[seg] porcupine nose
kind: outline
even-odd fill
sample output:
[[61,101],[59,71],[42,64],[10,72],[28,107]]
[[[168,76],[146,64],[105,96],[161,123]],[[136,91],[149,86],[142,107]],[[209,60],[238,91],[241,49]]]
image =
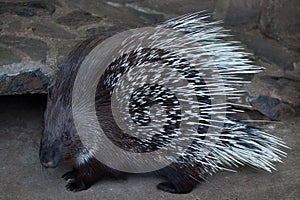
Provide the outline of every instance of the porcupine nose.
[[40,161],[43,166],[47,168],[52,168],[56,167],[61,159],[61,157],[60,153],[57,152],[50,148],[45,148],[47,149],[41,149],[40,152]]
[[51,161],[47,162],[42,162],[42,165],[47,168],[54,168],[56,166],[54,162],[55,161]]

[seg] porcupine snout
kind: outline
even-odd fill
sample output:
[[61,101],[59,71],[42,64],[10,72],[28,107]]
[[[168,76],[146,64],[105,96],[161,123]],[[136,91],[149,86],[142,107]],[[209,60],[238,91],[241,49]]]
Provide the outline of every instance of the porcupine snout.
[[57,143],[59,142],[55,142],[51,145],[46,145],[48,146],[41,144],[39,155],[40,161],[42,165],[43,166],[47,168],[53,168],[55,167],[59,164],[62,159],[62,155],[60,145]]

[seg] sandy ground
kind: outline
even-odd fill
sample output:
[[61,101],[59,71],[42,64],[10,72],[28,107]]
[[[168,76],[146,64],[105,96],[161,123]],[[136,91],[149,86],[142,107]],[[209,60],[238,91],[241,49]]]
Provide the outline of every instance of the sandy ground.
[[263,127],[273,134],[284,139],[291,148],[285,151],[289,154],[284,160],[284,164],[277,164],[277,171],[270,174],[265,172],[244,167],[237,169],[238,173],[226,172],[221,172],[210,177],[206,183],[199,184],[198,187],[188,194],[180,195],[169,194],[156,189],[156,185],[163,180],[161,177],[138,175],[134,175],[125,180],[104,180],[93,186],[89,190],[77,193],[66,191],[65,186],[65,181],[59,177],[71,168],[65,165],[55,169],[45,169],[40,165],[38,156],[40,135],[43,127],[42,116],[42,111],[45,100],[45,96],[31,95],[33,96],[12,96],[0,97],[0,154],[1,158],[0,179],[1,184],[0,191],[0,199],[112,199],[174,199],[172,200],[182,199],[188,200],[211,199],[300,199],[300,139],[299,135],[300,123],[300,118],[295,118],[283,122],[265,125]]

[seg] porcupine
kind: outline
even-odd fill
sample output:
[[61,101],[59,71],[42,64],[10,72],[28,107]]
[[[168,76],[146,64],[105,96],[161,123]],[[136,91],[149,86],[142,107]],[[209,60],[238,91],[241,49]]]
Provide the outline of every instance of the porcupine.
[[[155,172],[167,178],[167,182],[160,183],[156,188],[173,193],[189,193],[206,175],[238,165],[247,165],[269,171],[275,168],[272,162],[281,162],[281,157],[286,155],[279,147],[286,147],[282,140],[266,133],[258,128],[237,120],[231,116],[219,116],[218,120],[212,120],[212,115],[225,108],[228,113],[234,113],[238,110],[232,109],[233,101],[241,96],[240,86],[247,82],[239,75],[258,73],[262,68],[253,65],[244,51],[236,42],[226,39],[228,35],[225,29],[220,26],[220,22],[209,22],[209,16],[196,13],[169,20],[156,27],[167,29],[183,34],[194,39],[195,43],[192,49],[201,49],[200,55],[193,55],[195,59],[199,56],[202,69],[217,71],[219,77],[206,77],[205,73],[199,73],[191,61],[182,55],[182,53],[191,53],[191,49],[183,47],[177,53],[162,48],[174,41],[171,34],[162,44],[145,48],[138,48],[127,52],[123,52],[111,62],[99,80],[95,97],[95,106],[97,117],[106,136],[116,145],[127,151],[143,153],[162,149],[168,144],[175,140],[184,116],[182,112],[180,102],[175,93],[165,86],[155,83],[146,83],[136,89],[128,87],[126,92],[130,93],[129,113],[133,122],[139,126],[147,126],[151,121],[149,111],[152,105],[158,105],[167,112],[158,116],[166,118],[163,129],[149,133],[147,137],[141,138],[127,134],[118,126],[113,117],[111,100],[113,92],[121,77],[126,75],[131,70],[139,66],[145,67],[149,64],[159,63],[161,67],[170,66],[174,71],[168,73],[172,76],[178,72],[188,83],[188,88],[182,88],[184,97],[189,97],[191,87],[199,107],[195,133],[192,138],[192,142],[187,149],[179,153],[177,160]],[[68,172],[61,177],[68,181],[66,188],[72,191],[80,191],[88,188],[99,180],[105,177],[121,177],[127,173],[109,167],[97,160],[92,151],[86,148],[80,139],[74,124],[72,113],[72,95],[73,87],[78,71],[85,59],[95,47],[103,41],[103,36],[94,36],[77,45],[62,65],[54,83],[49,89],[47,105],[45,113],[45,125],[41,140],[40,155],[41,164],[45,167],[56,167],[62,161],[72,159],[74,163],[73,171]],[[214,95],[222,94],[226,96],[226,104],[213,104],[212,91]],[[217,126],[222,132],[218,134],[209,131],[209,127]],[[176,81],[176,76],[168,79]],[[140,77],[132,80],[140,80],[144,74]],[[124,84],[120,90],[126,90]],[[211,136],[215,141],[208,140]],[[215,86],[223,85],[221,89]],[[188,104],[193,100],[188,99]],[[222,84],[218,79],[222,78]],[[125,42],[127,46],[132,45]]]

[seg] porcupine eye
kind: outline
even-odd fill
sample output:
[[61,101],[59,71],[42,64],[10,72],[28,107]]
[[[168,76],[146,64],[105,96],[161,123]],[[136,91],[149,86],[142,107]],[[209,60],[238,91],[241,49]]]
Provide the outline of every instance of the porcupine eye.
[[63,133],[62,140],[65,146],[67,146],[71,144],[71,139],[70,132],[66,131]]

